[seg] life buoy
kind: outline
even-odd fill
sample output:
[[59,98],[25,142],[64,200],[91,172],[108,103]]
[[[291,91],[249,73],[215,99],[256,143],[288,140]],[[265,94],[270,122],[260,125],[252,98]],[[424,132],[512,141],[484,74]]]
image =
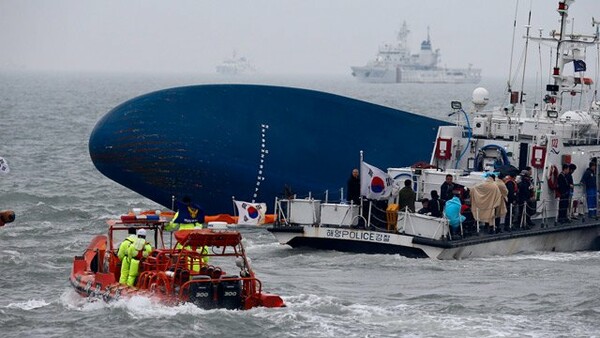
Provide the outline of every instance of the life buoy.
[[549,189],[550,189],[555,192],[555,195],[558,194],[558,170],[556,166],[554,165],[550,165],[548,172],[548,176],[547,180]]

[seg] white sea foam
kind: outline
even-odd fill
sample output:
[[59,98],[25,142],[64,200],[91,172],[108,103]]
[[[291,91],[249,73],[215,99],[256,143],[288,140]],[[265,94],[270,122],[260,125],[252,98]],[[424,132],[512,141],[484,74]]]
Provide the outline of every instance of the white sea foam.
[[49,305],[51,304],[42,299],[41,300],[33,299],[32,299],[25,302],[23,302],[11,303],[6,306],[6,308],[15,308],[25,310],[31,310],[44,307]]

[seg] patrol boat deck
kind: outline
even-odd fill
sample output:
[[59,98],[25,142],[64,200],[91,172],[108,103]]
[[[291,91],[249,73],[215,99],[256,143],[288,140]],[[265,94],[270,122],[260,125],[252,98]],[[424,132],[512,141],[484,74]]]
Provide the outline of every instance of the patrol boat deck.
[[[296,247],[303,246],[344,251],[372,253],[396,253],[411,257],[428,257],[442,259],[456,259],[541,251],[567,252],[599,249],[600,223],[595,217],[598,206],[598,175],[593,172],[589,188],[580,184],[585,168],[600,157],[600,101],[592,87],[595,81],[585,76],[587,48],[595,49],[600,43],[599,22],[592,20],[594,34],[567,34],[568,11],[574,0],[559,1],[557,12],[561,18],[560,30],[551,30],[548,37],[526,37],[530,41],[552,45],[557,54],[556,63],[551,71],[553,82],[546,85],[546,95],[528,108],[523,91],[513,91],[509,85],[506,106],[485,110],[490,95],[483,87],[473,90],[472,108],[467,113],[460,102],[454,101],[451,105],[456,121],[454,126],[439,126],[430,161],[411,167],[389,168],[385,171],[366,165],[361,156],[361,187],[363,198],[360,206],[346,203],[341,193],[339,200],[333,203],[311,197],[277,200],[275,206],[278,213],[277,222],[269,229],[280,243]],[[432,190],[439,191],[447,175],[452,177],[454,183],[463,188],[461,204],[470,204],[473,221],[460,224],[460,232],[451,232],[448,218],[423,215],[396,208],[399,202],[398,193],[405,180],[410,180],[418,201],[429,197]],[[485,185],[494,184],[489,177],[513,170],[519,172],[529,167],[532,172],[527,175],[526,198],[506,207],[512,221],[497,229],[494,218],[505,218],[501,209],[507,198],[500,191],[486,190],[497,196],[485,202],[475,201],[467,191],[478,191]],[[558,171],[565,164],[576,165],[579,169],[571,174],[574,185],[571,192],[563,193],[563,207],[556,196]],[[410,144],[424,144],[431,140],[411,139]],[[400,160],[403,153],[398,153],[398,159],[390,158],[390,162]],[[387,206],[379,210],[374,206],[383,203]],[[391,142],[387,137],[381,143]]]

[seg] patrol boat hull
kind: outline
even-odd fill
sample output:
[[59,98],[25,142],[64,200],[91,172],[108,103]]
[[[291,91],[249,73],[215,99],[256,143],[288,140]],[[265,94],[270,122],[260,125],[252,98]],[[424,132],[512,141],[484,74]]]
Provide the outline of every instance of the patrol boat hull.
[[538,252],[570,252],[596,250],[600,250],[600,222],[588,222],[573,225],[542,228],[538,225],[531,229],[491,235],[487,234],[456,240],[441,239],[437,240],[415,236],[393,233],[346,228],[318,227],[319,226],[270,227],[269,231],[274,235],[280,244],[284,244],[296,248],[303,247],[324,250],[333,250],[345,252],[377,254],[397,254],[411,258],[460,259],[500,256]]

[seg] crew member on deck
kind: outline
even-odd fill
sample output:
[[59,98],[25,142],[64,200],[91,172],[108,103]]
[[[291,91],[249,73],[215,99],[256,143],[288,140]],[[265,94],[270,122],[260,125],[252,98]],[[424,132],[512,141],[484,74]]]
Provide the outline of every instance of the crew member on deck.
[[529,228],[535,224],[531,221],[531,216],[533,212],[531,204],[528,202],[534,199],[534,187],[531,181],[531,178],[528,170],[522,170],[521,175],[521,180],[518,184],[518,191],[517,195],[518,205],[518,225],[525,228]]
[[431,214],[431,216],[438,217],[442,217],[442,213],[443,207],[442,201],[439,198],[438,194],[436,190],[432,190],[430,194],[431,195],[431,199],[429,202],[429,210]]
[[152,248],[151,244],[146,241],[146,229],[139,229],[137,232],[137,238],[134,243],[131,244],[128,249],[128,255],[130,262],[130,267],[128,272],[127,281],[127,286],[134,286],[137,277],[139,273],[139,268],[140,262],[143,258],[147,258],[151,252]]
[[577,200],[573,200],[574,194],[574,183],[573,174],[577,167],[575,164],[571,163],[569,165],[569,171],[567,177],[569,183],[570,189],[569,198],[570,196],[569,205],[569,218],[572,218],[577,219],[575,212],[577,210],[578,202]]
[[421,200],[422,206],[423,207],[416,212],[420,214],[430,215],[429,202],[431,201],[427,198],[424,198]]
[[117,255],[121,263],[121,269],[119,283],[122,284],[127,284],[127,278],[129,273],[130,265],[130,260],[128,256],[128,247],[135,242],[137,238],[136,231],[135,227],[129,227],[128,232],[129,236],[121,243],[118,250]]
[[411,186],[413,182],[409,179],[406,179],[404,183],[404,187],[399,191],[398,198],[399,210],[402,212],[408,211],[411,212],[415,212],[416,193],[414,191]]
[[360,183],[359,170],[357,169],[353,169],[350,177],[347,182],[347,188],[348,200],[357,205],[360,204]]
[[179,230],[183,230],[202,229],[204,220],[204,212],[201,207],[196,204],[191,202],[191,198],[188,196],[184,196],[181,202],[177,202],[177,211],[173,218],[165,228],[166,231],[173,231],[177,226]]
[[453,177],[451,174],[447,174],[445,178],[445,182],[441,185],[440,190],[440,198],[444,203],[449,200],[453,198],[453,190],[455,189],[455,185],[453,182]]
[[596,173],[597,163],[594,161],[590,162],[588,167],[585,171],[582,177],[581,182],[585,187],[586,194],[586,198],[588,210],[588,216],[591,218],[596,218],[597,206],[597,196]]
[[568,178],[569,168],[569,164],[563,164],[561,173],[558,176],[557,182],[558,184],[558,192],[560,195],[558,217],[558,223],[571,223],[567,216],[570,194],[570,187]]
[[[191,198],[188,196],[183,196],[182,202],[178,202],[178,209],[172,220],[165,228],[166,231],[172,231],[178,227],[178,230],[187,230],[202,229],[205,216],[201,207],[191,202]],[[208,254],[208,247],[197,248],[197,253],[204,255]],[[197,272],[200,270],[200,264],[195,262],[193,265],[193,270]],[[202,260],[204,264],[208,264],[208,256],[203,256]],[[175,248],[180,249],[184,247],[179,242]],[[186,250],[191,250],[191,247],[185,247]]]
[[508,173],[504,179],[504,182],[507,189],[506,203],[506,207],[507,211],[505,218],[504,229],[506,231],[511,231],[513,223],[514,215],[518,214],[518,203],[517,205],[518,197],[518,187],[517,183],[514,178],[512,173]]

